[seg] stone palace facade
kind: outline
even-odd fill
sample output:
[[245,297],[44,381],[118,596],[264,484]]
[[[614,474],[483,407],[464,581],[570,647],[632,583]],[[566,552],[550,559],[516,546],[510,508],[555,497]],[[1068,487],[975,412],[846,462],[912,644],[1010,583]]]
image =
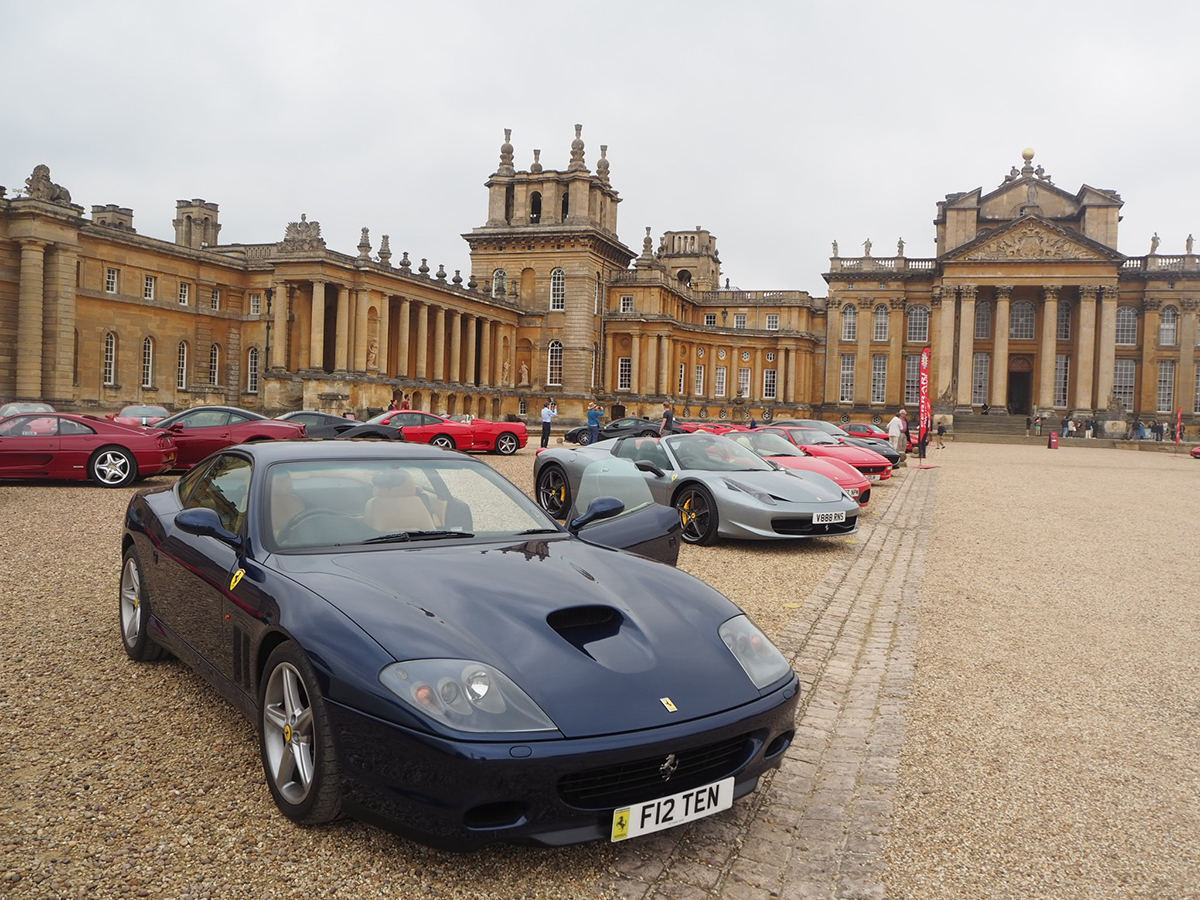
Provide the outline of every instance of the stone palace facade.
[[621,243],[605,145],[591,171],[578,125],[565,169],[544,169],[537,149],[527,170],[517,170],[507,131],[497,170],[488,178],[487,222],[464,235],[470,249],[470,275],[394,258],[386,234],[376,249],[365,227],[354,255],[328,249],[318,223],[302,215],[273,243],[220,243],[219,206],[201,199],[177,201],[173,243],[137,234],[130,208],[92,205],[90,218],[40,165],[15,197],[0,188],[0,399],[45,399],[63,409],[106,412],[136,401],[177,408],[223,402],[271,414],[300,407],[363,413],[409,393],[416,408],[497,418],[535,416],[544,397],[555,397],[564,421],[580,419],[589,399],[653,417],[666,399],[686,418],[739,420],[807,416],[838,420],[882,417],[916,401],[916,361],[923,346],[932,346],[935,411],[947,417],[997,412],[1092,415],[1117,423],[1131,416],[1161,418],[1181,405],[1189,423],[1200,413],[1196,315],[1200,286],[1200,257],[1159,255],[1157,237],[1148,256],[1127,258],[1116,250],[1121,197],[1110,190],[1062,191],[1027,157],[994,191],[951,194],[937,206],[937,258],[927,259],[872,255],[869,240],[861,257],[831,257],[828,299],[793,290],[750,292],[723,288],[715,236],[701,228],[644,236],[640,255]]

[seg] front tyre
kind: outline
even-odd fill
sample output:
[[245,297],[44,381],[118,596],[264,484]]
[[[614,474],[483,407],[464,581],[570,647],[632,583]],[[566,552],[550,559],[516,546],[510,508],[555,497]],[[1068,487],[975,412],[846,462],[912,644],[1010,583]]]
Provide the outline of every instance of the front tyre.
[[123,646],[129,658],[139,661],[149,661],[163,659],[168,652],[149,637],[148,628],[151,609],[139,559],[135,551],[131,546],[125,553],[123,558],[119,592],[119,621]]
[[341,786],[340,769],[327,714],[312,667],[303,651],[292,641],[277,646],[268,658],[261,683],[259,702],[259,731],[260,753],[268,786],[278,807],[286,816],[300,824],[313,825],[331,821],[341,816]]
[[498,453],[502,455],[512,455],[520,448],[519,440],[515,434],[507,432],[498,435],[495,446]]
[[684,487],[675,497],[673,503],[681,518],[683,540],[689,543],[700,545],[710,544],[717,538],[719,521],[715,502],[710,492],[703,486],[697,484]]
[[571,494],[569,484],[564,471],[557,465],[551,464],[542,469],[538,476],[536,488],[536,497],[539,504],[544,510],[554,518],[561,519],[565,517],[571,505]]
[[138,474],[136,462],[131,453],[121,447],[104,447],[97,451],[89,461],[88,472],[91,480],[104,487],[115,488],[124,486],[134,481]]
[[579,434],[575,442],[582,446],[588,445],[591,439],[589,432],[585,430]]

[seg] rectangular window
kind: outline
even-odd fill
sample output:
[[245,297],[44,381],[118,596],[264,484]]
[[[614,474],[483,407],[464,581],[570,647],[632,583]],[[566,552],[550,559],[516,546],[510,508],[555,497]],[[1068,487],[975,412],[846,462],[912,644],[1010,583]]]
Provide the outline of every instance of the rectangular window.
[[178,303],[181,305],[188,305],[190,293],[190,285],[186,283],[180,283],[178,291]]
[[249,293],[249,315],[260,315],[262,310],[262,297],[261,293]]
[[766,314],[766,330],[779,330],[779,314]]
[[777,395],[777,370],[773,369],[765,369],[763,373],[763,399],[776,399]]
[[620,357],[618,360],[618,389],[627,391],[632,389],[632,357]]
[[905,405],[914,405],[919,403],[920,387],[920,357],[916,355],[907,355],[905,359]]
[[714,313],[709,313],[704,315],[704,326],[716,326],[717,322],[717,315]]
[[737,329],[745,329],[747,326],[747,318],[746,314],[735,314],[734,319],[734,327]]
[[681,395],[686,394],[685,376],[686,378],[686,364],[680,363],[678,369],[678,386],[677,393]]
[[705,365],[697,364],[694,371],[694,392],[696,396],[704,396]]
[[106,293],[115,294],[118,290],[118,270],[114,268],[106,268],[105,289]]
[[987,402],[989,384],[990,362],[990,353],[974,353],[973,357],[972,378],[972,405],[981,406]]
[[144,279],[144,286],[143,299],[152,301],[156,299],[156,276],[146,275]]
[[259,352],[257,348],[252,348],[248,351],[247,360],[247,393],[257,393],[259,388]]
[[110,332],[105,338],[103,362],[103,383],[106,385],[115,385],[115,336]]
[[888,340],[889,328],[889,314],[887,308],[881,306],[876,308],[874,315],[873,341],[878,342],[885,342]]
[[210,305],[211,309],[216,310],[220,310],[221,293],[220,289],[213,288],[211,292]]
[[[718,366],[715,370],[714,396],[719,397],[726,397],[727,366]],[[1200,391],[1198,392],[1198,398],[1200,398]],[[1198,399],[1198,403],[1200,403],[1200,399]]]
[[883,354],[874,354],[872,360],[871,404],[882,404],[886,402],[887,366],[887,356]]
[[1059,301],[1057,312],[1057,323],[1056,340],[1061,341],[1069,341],[1071,338],[1071,308],[1067,303]]
[[750,396],[751,374],[751,369],[747,367],[738,369],[738,387],[741,395],[748,398]]
[[154,347],[153,342],[150,338],[146,338],[143,343],[142,376],[142,387],[151,387],[153,383],[153,351]]
[[1070,356],[1065,354],[1057,354],[1055,360],[1054,401],[1055,407],[1066,408],[1068,403],[1069,364]]
[[634,297],[631,295],[622,295],[620,299],[620,313],[634,313]]
[[1114,367],[1113,394],[1116,400],[1122,404],[1127,411],[1133,410],[1135,382],[1135,361],[1131,359],[1116,359]]
[[853,402],[855,379],[855,366],[856,358],[855,354],[841,354],[840,389],[839,402],[846,403]]
[[1173,410],[1174,404],[1174,391],[1176,367],[1176,360],[1160,360],[1159,365],[1157,392],[1157,412],[1169,412]]

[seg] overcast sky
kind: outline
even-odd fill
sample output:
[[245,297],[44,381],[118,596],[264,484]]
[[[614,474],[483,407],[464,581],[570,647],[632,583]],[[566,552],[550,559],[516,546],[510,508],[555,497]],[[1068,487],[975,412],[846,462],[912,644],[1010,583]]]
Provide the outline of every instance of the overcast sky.
[[574,123],[582,123],[589,169],[607,143],[613,186],[620,192],[619,237],[637,253],[645,230],[707,228],[717,235],[724,274],[741,289],[803,289],[822,297],[832,238],[847,257],[872,238],[874,255],[891,255],[902,235],[908,256],[933,255],[935,202],[950,192],[995,188],[1028,145],[1057,185],[1073,193],[1083,184],[1120,191],[1125,202],[1119,250],[1144,255],[1156,230],[1164,253],[1182,253],[1187,233],[1200,233],[1199,78],[1194,63],[1200,4],[1173,0],[1148,7],[1105,0],[1006,5],[965,2],[714,2],[694,0],[554,4],[515,2],[251,2],[6,2],[2,5],[0,181],[13,195],[38,162],[84,206],[113,203],[133,208],[138,233],[171,240],[175,200],[196,197],[220,203],[221,242],[274,242],[303,211],[319,222],[330,248],[354,254],[361,227],[369,226],[374,249],[387,232],[394,252],[469,272],[465,232],[486,222],[486,178],[495,171],[504,127],[512,128],[517,169],[527,169],[536,147],[546,168],[566,169]]

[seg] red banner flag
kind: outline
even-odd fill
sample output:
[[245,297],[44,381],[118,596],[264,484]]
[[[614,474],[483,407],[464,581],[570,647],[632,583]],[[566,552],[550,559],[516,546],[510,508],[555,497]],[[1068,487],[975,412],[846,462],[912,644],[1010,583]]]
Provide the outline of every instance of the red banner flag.
[[931,349],[927,347],[921,351],[919,367],[919,446],[925,443],[928,435],[932,428],[931,400],[929,389],[929,367],[931,355]]

